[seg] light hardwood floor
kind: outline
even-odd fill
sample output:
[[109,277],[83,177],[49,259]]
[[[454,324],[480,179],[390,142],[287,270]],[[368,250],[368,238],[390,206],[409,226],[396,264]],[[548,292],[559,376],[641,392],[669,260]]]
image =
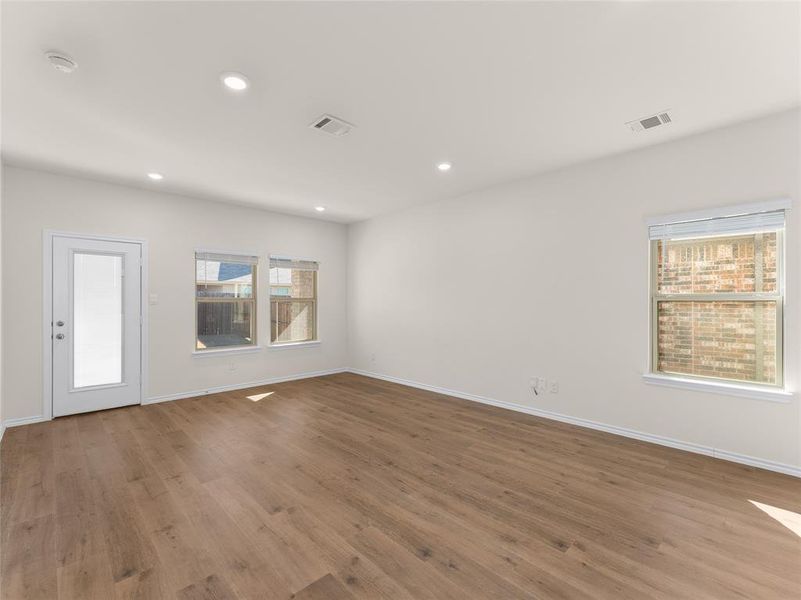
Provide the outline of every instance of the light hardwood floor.
[[[801,538],[750,501],[801,513],[801,480],[785,476],[358,376],[345,374],[172,402],[86,414],[8,430],[2,444],[2,600],[176,598],[183,600],[238,598],[315,600],[495,598],[726,599],[801,599]],[[272,392],[256,402],[247,396]]]

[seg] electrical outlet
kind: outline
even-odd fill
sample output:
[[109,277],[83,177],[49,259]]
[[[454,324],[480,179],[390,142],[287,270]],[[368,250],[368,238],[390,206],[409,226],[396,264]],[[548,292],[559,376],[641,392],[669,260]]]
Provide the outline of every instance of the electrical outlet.
[[537,394],[548,392],[550,393],[557,394],[559,390],[559,384],[557,380],[549,380],[543,377],[533,376],[529,380],[529,388]]
[[232,372],[237,370],[237,365],[234,363],[232,362],[228,364],[228,371]]
[[376,361],[376,355],[375,353],[371,353],[370,357],[370,361],[371,363],[375,363]]

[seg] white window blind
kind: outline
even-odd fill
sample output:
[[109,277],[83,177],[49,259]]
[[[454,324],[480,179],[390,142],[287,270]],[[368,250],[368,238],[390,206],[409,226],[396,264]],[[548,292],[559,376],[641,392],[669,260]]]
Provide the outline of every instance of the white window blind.
[[775,211],[725,217],[660,224],[649,225],[649,236],[651,240],[669,239],[669,240],[707,236],[726,235],[775,231],[785,228],[785,210]]
[[249,264],[254,265],[258,263],[258,256],[254,256],[233,254],[220,253],[201,251],[197,251],[195,254],[196,260],[202,261],[202,260],[226,263],[232,263]]
[[318,271],[318,263],[313,261],[276,257],[270,257],[270,268],[276,268],[300,270],[311,271]]

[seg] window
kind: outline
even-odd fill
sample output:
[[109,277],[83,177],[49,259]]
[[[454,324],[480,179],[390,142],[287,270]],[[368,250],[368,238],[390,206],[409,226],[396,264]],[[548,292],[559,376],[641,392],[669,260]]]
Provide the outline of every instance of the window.
[[745,215],[650,226],[652,269],[651,279],[652,371],[663,374],[782,387],[783,279],[782,275],[784,210]]
[[271,321],[271,340],[273,344],[293,343],[313,341],[317,340],[317,280],[318,262],[276,257],[270,257],[270,299]]
[[256,278],[258,257],[252,256],[234,255],[200,252],[195,254],[196,272],[196,350],[201,351],[218,348],[252,346],[256,345]]

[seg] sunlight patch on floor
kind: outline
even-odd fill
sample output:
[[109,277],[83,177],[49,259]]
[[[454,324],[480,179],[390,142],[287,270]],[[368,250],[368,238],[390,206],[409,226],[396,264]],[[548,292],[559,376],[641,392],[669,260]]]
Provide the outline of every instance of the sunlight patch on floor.
[[268,396],[272,395],[275,392],[267,392],[265,393],[257,394],[249,396],[247,396],[247,398],[254,402],[257,402],[263,399]]
[[800,537],[801,537],[801,514],[751,500],[749,502],[761,510]]

